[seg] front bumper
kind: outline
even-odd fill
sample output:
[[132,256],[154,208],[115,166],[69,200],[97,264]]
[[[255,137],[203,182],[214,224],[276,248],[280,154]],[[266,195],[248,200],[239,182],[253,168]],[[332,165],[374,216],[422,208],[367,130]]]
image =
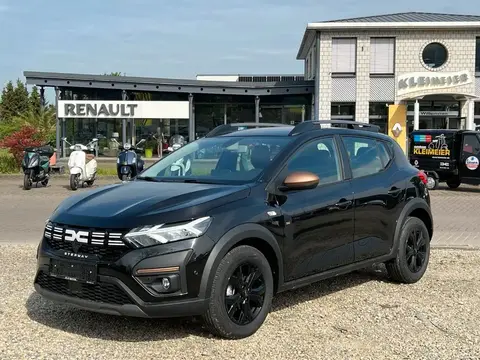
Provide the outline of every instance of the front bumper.
[[[45,238],[38,247],[37,264],[37,271],[34,282],[35,290],[44,297],[53,301],[72,305],[78,308],[101,313],[126,316],[156,318],[163,318],[202,315],[205,311],[209,299],[198,297],[203,271],[208,255],[213,247],[213,241],[206,236],[200,238],[146,248],[130,250],[115,260],[103,260],[98,256],[91,256],[87,259],[75,258],[63,250],[52,248]],[[50,276],[51,259],[95,265],[97,269],[96,283],[92,284],[73,281]],[[178,270],[167,274],[159,274],[137,275],[137,269],[165,268],[175,266]],[[158,284],[165,277],[172,277],[172,287],[169,291],[159,290]]]

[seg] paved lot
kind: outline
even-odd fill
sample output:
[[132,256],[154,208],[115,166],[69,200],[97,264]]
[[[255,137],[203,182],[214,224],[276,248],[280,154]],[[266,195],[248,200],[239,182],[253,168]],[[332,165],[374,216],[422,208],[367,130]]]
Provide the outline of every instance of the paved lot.
[[[22,189],[22,179],[17,176],[0,176],[0,242],[12,241],[17,243],[38,242],[46,219],[49,215],[64,198],[75,192],[69,190],[67,177],[57,177],[52,179],[48,187],[33,188],[27,192]],[[433,244],[437,246],[451,246],[480,247],[480,195],[480,187],[461,186],[458,190],[450,190],[445,187],[431,192],[435,224],[435,232]],[[101,178],[95,186],[103,185],[119,181],[115,177]],[[77,191],[88,191],[87,187]]]
[[145,320],[101,315],[74,309],[45,300],[33,291],[32,282],[35,269],[35,248],[34,244],[10,246],[0,244],[0,285],[0,360],[35,359],[283,359],[480,359],[480,280],[477,274],[480,263],[480,251],[433,250],[429,271],[419,283],[412,285],[401,285],[387,282],[384,273],[362,272],[321,282],[308,287],[278,295],[274,300],[273,308],[262,328],[252,337],[238,341],[226,341],[211,337],[203,328],[202,323],[191,319],[179,320]]

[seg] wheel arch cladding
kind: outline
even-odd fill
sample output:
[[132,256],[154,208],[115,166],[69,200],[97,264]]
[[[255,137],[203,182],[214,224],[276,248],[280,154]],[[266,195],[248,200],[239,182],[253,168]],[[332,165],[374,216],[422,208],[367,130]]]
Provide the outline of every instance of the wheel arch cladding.
[[207,260],[202,276],[199,296],[209,298],[211,293],[211,289],[216,270],[220,262],[226,254],[234,248],[243,245],[252,246],[263,253],[270,265],[274,281],[274,293],[280,287],[283,281],[283,261],[279,245],[272,233],[262,226],[253,223],[240,225],[230,230],[221,237],[212,250]]
[[433,236],[433,220],[429,206],[422,200],[418,199],[413,199],[408,202],[402,211],[399,217],[396,228],[395,233],[395,242],[393,250],[393,254],[399,244],[399,239],[401,231],[405,222],[408,217],[415,217],[420,219],[426,226],[431,240]]

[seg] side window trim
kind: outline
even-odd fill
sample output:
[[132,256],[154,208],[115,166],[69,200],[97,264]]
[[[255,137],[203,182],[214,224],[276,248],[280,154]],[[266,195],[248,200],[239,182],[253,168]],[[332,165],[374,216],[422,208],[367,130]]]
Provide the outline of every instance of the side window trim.
[[279,169],[274,175],[268,186],[273,183],[277,184],[282,181],[282,177],[287,167],[289,162],[293,157],[312,143],[316,141],[320,141],[323,139],[331,139],[334,147],[333,149],[336,153],[340,174],[340,180],[324,184],[320,183],[316,189],[331,185],[338,184],[345,181],[345,174],[343,161],[341,151],[339,147],[339,142],[336,135],[323,135],[313,138],[302,144],[287,157],[282,163],[279,167]]

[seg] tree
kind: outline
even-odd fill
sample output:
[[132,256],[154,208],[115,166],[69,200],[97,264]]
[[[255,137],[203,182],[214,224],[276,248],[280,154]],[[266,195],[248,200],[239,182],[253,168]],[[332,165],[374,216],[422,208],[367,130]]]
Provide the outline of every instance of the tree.
[[29,102],[29,107],[31,111],[36,114],[40,114],[42,107],[41,97],[37,87],[33,86],[31,93],[30,91]]
[[37,130],[30,126],[23,126],[21,129],[4,138],[0,143],[0,148],[4,148],[8,149],[13,156],[15,160],[18,167],[20,167],[23,157],[23,153],[26,147],[36,147],[42,145],[42,141]]
[[0,107],[0,120],[3,122],[11,122],[13,118],[29,110],[30,106],[30,103],[28,91],[25,85],[18,79],[15,88],[11,81],[7,83],[5,87],[2,92],[2,101]]
[[17,123],[21,126],[28,126],[37,129],[39,138],[44,142],[55,141],[56,131],[56,112],[55,107],[51,106],[45,107],[40,106],[38,109],[32,108],[16,117],[12,120]]
[[125,76],[127,74],[123,73],[123,75],[122,74],[121,72],[111,72],[110,74],[104,73],[103,76],[121,76]]

